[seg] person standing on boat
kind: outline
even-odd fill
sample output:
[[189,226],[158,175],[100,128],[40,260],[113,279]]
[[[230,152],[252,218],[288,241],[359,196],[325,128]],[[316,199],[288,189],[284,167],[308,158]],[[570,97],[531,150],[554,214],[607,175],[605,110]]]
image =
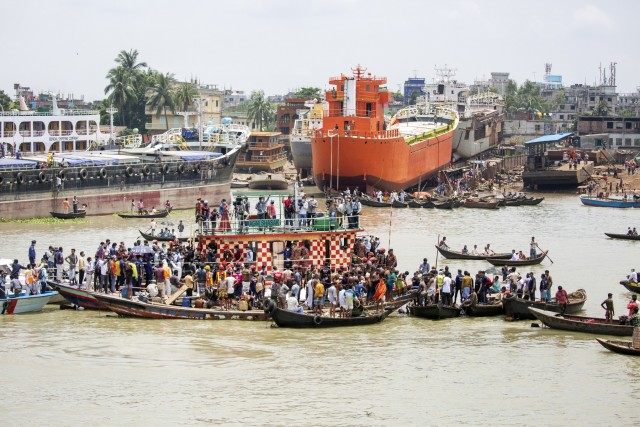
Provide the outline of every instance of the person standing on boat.
[[430,270],[430,266],[427,258],[423,258],[423,262],[419,265],[419,269],[418,269],[420,274],[423,275],[427,274]]
[[306,199],[306,196],[303,195],[301,199],[297,201],[298,205],[298,224],[296,224],[300,227],[306,227],[307,225],[307,219],[308,203]]
[[534,259],[537,257],[537,253],[536,248],[537,250],[537,244],[535,241],[535,237],[533,237],[531,238],[530,247],[530,259]]
[[70,205],[67,197],[63,201],[63,210],[65,214],[68,213],[69,213]]
[[73,213],[76,214],[78,213],[78,201],[76,196],[73,196],[72,203]]
[[31,264],[35,264],[36,262],[36,250],[35,248],[36,244],[36,240],[32,240],[28,252],[29,263]]
[[75,275],[76,275],[76,270],[78,261],[78,257],[75,252],[75,249],[71,249],[71,253],[65,259],[68,263],[69,264],[69,268],[68,273],[69,283],[73,285],[76,285],[77,283]]
[[225,232],[231,229],[230,221],[229,216],[229,206],[226,201],[226,199],[222,199],[219,207],[218,212],[220,219],[220,231]]
[[271,200],[269,204],[268,204],[266,208],[267,210],[267,218],[270,219],[276,219],[276,212],[275,205],[275,201]]
[[63,248],[59,247],[54,256],[55,266],[55,276],[57,281],[60,282],[62,281],[64,262]]
[[612,293],[608,293],[608,298],[601,303],[601,307],[605,310],[605,318],[608,323],[611,323],[614,315],[615,315],[614,305],[612,297]]
[[130,209],[130,215],[133,215],[134,214],[135,206],[135,200],[133,199],[131,200]]
[[257,216],[259,220],[262,220],[266,218],[266,211],[267,211],[265,202],[264,197],[260,196],[258,202],[255,207],[257,212]]
[[318,203],[314,196],[312,195],[311,195],[308,202],[307,215],[309,220],[309,222],[308,226],[313,227],[317,213]]
[[545,270],[545,276],[547,280],[548,284],[547,285],[547,297],[546,301],[548,304],[551,300],[551,290],[553,285],[553,281],[552,277],[549,272],[549,270]]
[[443,248],[444,249],[449,249],[449,247],[446,242],[446,236],[443,236],[442,240],[439,243],[439,247]]
[[566,310],[566,307],[569,301],[568,296],[566,292],[563,288],[562,286],[559,286],[555,296],[556,296],[556,300],[558,304],[561,308],[561,310],[560,314],[564,314]]
[[629,317],[631,317],[633,315],[634,311],[635,308],[639,306],[637,300],[637,295],[634,294],[632,297],[632,300],[628,303],[627,307],[629,311],[628,316]]
[[142,215],[143,213],[144,208],[144,204],[142,200],[143,199],[139,199],[138,204],[138,215]]

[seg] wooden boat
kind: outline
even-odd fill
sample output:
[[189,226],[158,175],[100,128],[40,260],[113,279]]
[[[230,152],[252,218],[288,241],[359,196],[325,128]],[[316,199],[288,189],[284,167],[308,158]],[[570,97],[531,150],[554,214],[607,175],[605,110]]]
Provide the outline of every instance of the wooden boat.
[[164,209],[166,210],[159,211],[154,214],[155,213],[144,213],[141,215],[136,214],[118,213],[117,215],[122,218],[128,219],[135,218],[162,218],[166,217],[169,213],[169,210]]
[[[528,310],[531,307],[558,313],[561,311],[562,307],[553,299],[548,303],[541,301],[533,301],[527,300],[510,295],[503,298],[503,305],[506,316],[516,319],[535,319],[535,316]],[[587,298],[586,290],[580,289],[568,295],[570,300],[566,307],[565,314],[574,314],[582,310]]]
[[518,198],[515,198],[511,199],[507,199],[505,202],[505,206],[511,207],[516,206],[521,206],[522,204],[522,200]]
[[116,296],[94,293],[94,297],[112,311],[124,317],[131,317],[155,319],[181,319],[204,320],[240,319],[247,320],[265,320],[268,318],[262,310],[234,311],[229,311],[213,309],[204,309],[178,306],[174,305],[148,303],[140,301],[126,299]]
[[409,312],[411,316],[429,319],[436,320],[459,317],[461,312],[460,307],[456,306],[446,306],[440,303],[436,304],[432,304],[423,306],[413,305],[408,306]]
[[[383,309],[392,311],[397,309],[408,303],[416,298],[419,292],[415,290],[410,290],[410,291],[402,295],[396,297],[389,301],[385,302]],[[371,311],[375,311],[377,308],[377,304],[373,303],[374,304],[367,304],[364,306],[365,310]]]
[[521,204],[530,206],[533,205],[537,205],[541,203],[544,199],[544,197],[536,198],[530,197],[526,197],[521,200]]
[[370,314],[365,316],[341,318],[336,317],[334,318],[317,315],[296,313],[278,308],[273,300],[267,300],[265,303],[264,313],[272,318],[275,323],[280,327],[301,328],[325,328],[334,327],[363,326],[378,323],[384,320],[393,310],[384,310],[380,313]]
[[62,219],[67,219],[84,218],[86,215],[86,210],[78,210],[78,212],[77,213],[71,212],[67,213],[57,212],[50,212],[51,216],[55,218]]
[[360,200],[361,204],[365,206],[376,207],[391,207],[391,204],[387,202],[379,202],[379,201],[368,198],[362,197]]
[[545,325],[550,328],[576,332],[580,332],[604,335],[625,336],[632,336],[633,330],[633,326],[627,325],[622,325],[617,321],[608,322],[607,319],[565,314],[563,315],[555,312],[529,307],[529,311],[539,320]]
[[580,200],[584,205],[598,207],[626,208],[640,208],[640,202],[634,202],[632,199],[630,200],[603,198],[599,198],[584,196],[580,196]]
[[443,201],[437,202],[439,201],[434,201],[434,207],[437,209],[453,209],[454,205],[454,200],[450,199],[449,200]]
[[41,311],[44,306],[48,303],[50,299],[59,293],[55,291],[49,291],[41,294],[25,296],[25,295],[16,297],[11,295],[4,299],[0,299],[0,314],[18,314],[36,312]]
[[425,203],[417,201],[416,199],[411,199],[413,200],[409,200],[409,201],[407,204],[409,208],[423,208]]
[[107,306],[103,304],[94,297],[92,292],[56,282],[52,281],[47,281],[48,285],[52,287],[70,303],[77,306],[92,310],[103,310],[108,311]]
[[628,290],[639,294],[640,294],[640,284],[631,282],[628,281],[630,280],[623,280],[619,282]]
[[[177,237],[173,236],[168,236],[161,237],[161,236],[144,233],[143,231],[139,230],[140,235],[146,240],[149,241],[157,240],[159,242],[164,242],[175,241]],[[185,242],[190,238],[186,237],[182,237],[177,239],[181,242]]]
[[487,209],[498,209],[500,201],[485,201],[477,199],[467,199],[463,202],[463,206],[468,208]]
[[640,240],[640,235],[633,235],[614,233],[609,233],[605,232],[604,234],[610,238],[628,240]]
[[632,342],[625,341],[603,340],[605,339],[596,338],[597,341],[604,347],[610,351],[621,354],[627,355],[640,356],[640,349],[632,348]]
[[501,259],[485,258],[490,264],[497,266],[524,266],[535,265],[540,264],[547,255],[548,251],[544,251],[535,258],[531,259],[523,260],[513,261],[509,259]]
[[502,302],[500,302],[485,304],[478,303],[477,305],[473,306],[466,304],[462,304],[461,308],[467,316],[474,317],[481,317],[498,316],[504,314],[504,308]]
[[398,200],[394,200],[392,203],[392,207],[397,208],[404,208],[408,207],[408,204],[404,202],[402,202]]
[[285,178],[281,175],[273,174],[264,174],[260,175],[253,175],[248,182],[248,188],[255,190],[287,190],[289,185]]
[[489,256],[485,255],[473,255],[468,253],[464,254],[458,251],[454,251],[450,249],[443,248],[437,245],[435,245],[436,248],[444,258],[449,259],[457,259],[474,260],[497,259],[501,259],[503,260],[511,258],[511,253],[498,253],[494,255]]

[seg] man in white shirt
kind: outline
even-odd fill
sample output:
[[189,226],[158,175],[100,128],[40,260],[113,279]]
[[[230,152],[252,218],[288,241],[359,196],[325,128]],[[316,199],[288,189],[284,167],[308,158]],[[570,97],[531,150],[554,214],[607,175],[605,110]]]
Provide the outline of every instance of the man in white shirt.
[[512,254],[510,260],[513,261],[517,261],[518,259],[518,255],[515,250],[512,250]]
[[635,270],[636,269],[631,269],[631,273],[628,278],[630,282],[637,283],[638,281],[637,271],[636,273]]
[[286,299],[287,304],[287,308],[288,310],[293,312],[302,314],[304,312],[303,308],[299,306],[297,299],[292,293],[289,293]]
[[234,287],[236,280],[233,276],[234,275],[229,274],[224,280],[224,283],[227,289],[227,298],[225,302],[227,310],[231,310],[231,303],[234,297],[234,291],[235,291]]
[[444,277],[441,290],[441,294],[442,304],[447,306],[451,305],[451,286],[452,280],[450,276],[450,273],[446,273],[448,274]]
[[329,300],[330,306],[330,317],[335,317],[335,313],[337,305],[337,290],[334,283],[333,282],[329,288],[328,287],[327,294],[327,299]]
[[474,245],[473,250],[472,248],[471,255],[477,256],[478,255],[479,255],[477,248],[477,245]]
[[299,203],[299,220],[298,224],[301,228],[302,227],[306,226],[307,220],[307,215],[308,203],[306,199],[306,197],[303,197]]

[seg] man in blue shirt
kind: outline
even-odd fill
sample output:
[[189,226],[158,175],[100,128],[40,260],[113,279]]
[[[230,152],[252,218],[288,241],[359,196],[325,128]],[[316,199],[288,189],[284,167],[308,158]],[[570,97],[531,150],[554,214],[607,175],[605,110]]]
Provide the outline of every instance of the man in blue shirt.
[[36,240],[32,240],[31,244],[28,251],[28,256],[30,264],[32,265],[36,264],[36,249],[35,251]]

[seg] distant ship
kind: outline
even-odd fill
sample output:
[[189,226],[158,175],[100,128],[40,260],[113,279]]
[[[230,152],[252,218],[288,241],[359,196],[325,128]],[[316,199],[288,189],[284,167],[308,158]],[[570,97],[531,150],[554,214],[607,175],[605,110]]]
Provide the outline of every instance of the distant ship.
[[313,175],[316,184],[321,190],[355,188],[368,192],[374,189],[393,191],[408,188],[430,178],[451,162],[453,135],[458,125],[458,113],[454,110],[429,103],[421,107],[411,106],[399,111],[386,126],[384,118],[385,109],[391,96],[384,86],[387,78],[373,76],[358,65],[350,78],[343,74],[329,79],[334,88],[326,92],[326,99],[329,105],[328,113],[324,116],[322,129],[316,132],[312,139]]
[[323,102],[314,101],[305,104],[306,110],[299,110],[298,115],[299,118],[295,120],[293,128],[290,137],[290,144],[295,168],[303,177],[307,176],[312,171],[312,159],[311,138],[316,130],[322,129],[323,110],[324,106]]
[[425,97],[419,99],[418,103],[436,103],[456,110],[460,117],[459,124],[454,134],[453,145],[453,159],[455,160],[471,158],[496,146],[501,142],[503,135],[503,125],[506,114],[504,101],[500,95],[489,91],[472,94],[468,85],[451,79],[454,74],[450,68],[437,69],[439,78],[436,82],[425,85]]

